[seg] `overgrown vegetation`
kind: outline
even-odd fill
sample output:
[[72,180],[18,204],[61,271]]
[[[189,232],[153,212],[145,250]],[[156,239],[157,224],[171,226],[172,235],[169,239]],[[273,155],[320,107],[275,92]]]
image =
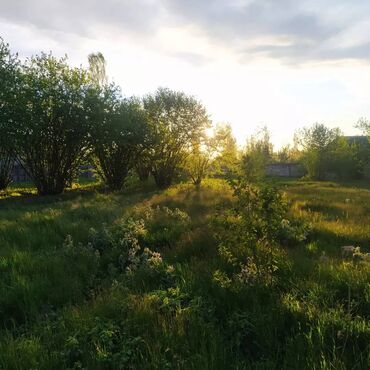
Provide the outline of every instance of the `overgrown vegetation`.
[[127,194],[94,192],[85,185],[58,198],[40,198],[30,195],[14,197],[18,189],[12,189],[13,193],[3,193],[0,214],[3,220],[0,227],[2,280],[0,306],[1,317],[0,366],[11,369],[87,368],[91,369],[146,368],[212,369],[237,368],[282,368],[363,369],[369,365],[369,289],[370,263],[342,255],[341,246],[354,244],[366,254],[370,240],[367,202],[370,198],[370,190],[327,183],[290,182],[277,184],[280,190],[265,184],[261,186],[236,181],[232,188],[223,180],[206,180],[200,188],[188,184],[176,185],[163,192],[153,191],[151,187],[138,193],[128,187]]
[[[370,250],[370,190],[367,182],[339,183],[273,180],[266,177],[266,166],[276,163],[299,162],[305,164],[308,179],[328,179],[364,178],[369,161],[369,144],[367,136],[346,138],[336,129],[317,124],[298,133],[294,147],[274,152],[266,127],[249,139],[244,150],[239,150],[229,124],[217,125],[211,134],[205,132],[212,125],[204,106],[191,95],[162,88],[142,99],[122,96],[119,87],[109,82],[105,70],[105,59],[101,53],[90,54],[88,69],[70,67],[65,60],[42,54],[22,63],[1,40],[0,50],[0,368],[11,369],[362,369],[370,367]],[[11,170],[16,160],[29,173],[34,184],[11,185]],[[103,184],[93,180],[77,183],[79,165],[93,164]],[[370,123],[363,119],[358,125],[368,136]]]

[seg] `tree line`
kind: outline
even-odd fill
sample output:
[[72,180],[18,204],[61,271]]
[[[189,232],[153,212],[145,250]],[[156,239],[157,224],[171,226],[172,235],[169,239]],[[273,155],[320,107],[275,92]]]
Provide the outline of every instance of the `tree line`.
[[[0,38],[0,189],[6,188],[11,180],[12,167],[16,161],[23,167],[34,183],[40,195],[62,193],[76,178],[80,166],[85,163],[92,164],[103,181],[112,190],[122,189],[128,176],[135,171],[142,181],[152,175],[159,188],[169,187],[180,171],[185,171],[195,185],[199,185],[207,174],[229,174],[241,172],[251,180],[259,179],[265,175],[267,163],[293,161],[302,162],[310,179],[324,179],[328,173],[334,173],[339,177],[362,177],[369,169],[369,144],[347,141],[338,129],[330,129],[320,123],[297,133],[294,147],[285,147],[274,153],[267,128],[250,138],[244,150],[239,150],[229,124],[218,124],[211,134],[206,132],[211,126],[211,121],[204,106],[195,98],[184,93],[163,88],[143,97],[124,97],[118,85],[108,81],[105,69],[105,59],[101,53],[89,54],[89,68],[70,67],[67,57],[57,58],[50,53],[33,56],[23,61],[10,50],[9,46]],[[370,124],[362,119],[357,126],[370,136]]]
[[194,97],[164,88],[159,88],[155,93],[147,95],[141,99],[133,97],[123,97],[119,87],[106,81],[103,55],[98,53],[89,56],[90,69],[75,68],[68,65],[67,58],[57,58],[50,54],[42,53],[21,62],[16,54],[11,53],[8,45],[0,40],[0,167],[1,187],[5,188],[10,181],[11,170],[14,160],[21,164],[35,184],[39,194],[58,194],[68,187],[76,176],[79,166],[85,161],[93,162],[100,176],[109,187],[114,190],[122,188],[128,175],[135,167],[142,178],[151,173],[159,187],[168,187],[173,180],[177,170],[193,147],[200,147],[205,128],[210,127],[210,120],[204,107]]
[[267,128],[263,128],[249,139],[241,157],[242,172],[251,180],[257,180],[266,176],[266,166],[273,163],[293,163],[301,165],[307,179],[318,180],[342,180],[370,178],[370,122],[361,118],[355,126],[363,131],[363,135],[357,136],[344,136],[339,128],[330,128],[321,123],[316,123],[309,127],[305,127],[295,133],[294,138],[294,144],[285,146],[278,151],[274,151]]

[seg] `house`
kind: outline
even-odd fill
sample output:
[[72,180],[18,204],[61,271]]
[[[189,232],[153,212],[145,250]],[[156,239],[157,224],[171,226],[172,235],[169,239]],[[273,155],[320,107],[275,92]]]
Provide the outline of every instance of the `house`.
[[[32,180],[25,169],[17,162],[15,162],[12,170],[11,177],[13,182],[31,182]],[[95,174],[94,171],[94,167],[91,165],[80,165],[79,170],[78,177],[85,178],[94,178]]]
[[268,164],[266,168],[266,172],[267,176],[276,177],[288,177],[297,178],[301,177],[305,175],[305,171],[303,167],[300,163],[271,163],[273,164]]

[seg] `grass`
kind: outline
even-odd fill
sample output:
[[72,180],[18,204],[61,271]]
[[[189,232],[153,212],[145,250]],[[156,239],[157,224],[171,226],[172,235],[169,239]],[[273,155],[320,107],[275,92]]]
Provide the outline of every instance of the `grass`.
[[[364,369],[369,367],[370,320],[370,263],[355,264],[342,258],[340,248],[344,245],[359,245],[364,252],[370,252],[370,184],[365,182],[344,184],[289,181],[278,181],[291,203],[291,217],[311,222],[313,230],[310,239],[293,247],[281,249],[281,255],[285,268],[280,270],[278,281],[272,286],[229,285],[227,278],[230,267],[219,255],[219,239],[212,221],[217,211],[229,208],[233,201],[231,189],[221,180],[207,180],[200,188],[184,183],[159,192],[150,184],[140,188],[132,187],[123,192],[106,193],[91,183],[82,184],[61,196],[36,197],[32,187],[13,187],[0,198],[0,368],[9,369],[224,369]],[[86,247],[91,229],[103,230],[104,241],[110,240],[110,236],[104,236],[104,225],[120,225],[120,220],[129,214],[144,215],[149,206],[182,210],[188,214],[191,221],[182,223],[160,210],[147,225],[149,233],[144,239],[150,248],[161,252],[164,266],[154,271],[139,268],[133,275],[117,271],[118,254],[113,250],[101,251],[100,260]],[[75,247],[70,249],[65,241],[69,234]]]

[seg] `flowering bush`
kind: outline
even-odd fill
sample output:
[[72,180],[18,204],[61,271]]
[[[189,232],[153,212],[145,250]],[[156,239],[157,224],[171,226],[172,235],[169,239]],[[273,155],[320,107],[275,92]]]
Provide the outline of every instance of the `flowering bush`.
[[272,284],[275,280],[275,276],[283,260],[282,256],[283,252],[279,247],[283,245],[290,245],[299,243],[305,240],[310,230],[309,226],[297,220],[289,220],[288,204],[283,194],[273,187],[266,185],[258,186],[239,180],[232,183],[236,199],[233,207],[217,215],[213,221],[216,239],[220,241],[219,254],[226,270],[233,282],[240,282],[254,285],[258,283],[265,284]]

